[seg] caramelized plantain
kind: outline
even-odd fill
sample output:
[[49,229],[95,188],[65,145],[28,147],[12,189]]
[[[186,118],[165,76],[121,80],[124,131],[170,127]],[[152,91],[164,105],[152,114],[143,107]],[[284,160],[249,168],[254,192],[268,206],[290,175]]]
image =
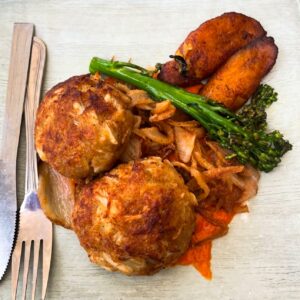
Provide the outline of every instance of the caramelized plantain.
[[201,91],[201,94],[207,97],[215,100],[223,104],[227,107],[233,110],[240,108],[249,98],[258,87],[262,78],[268,73],[275,63],[277,58],[278,50],[272,37],[264,37],[254,41],[250,44],[237,52],[210,78],[208,82]]
[[181,69],[180,62],[175,60],[167,63],[162,66],[161,71],[158,77],[160,80],[181,86],[186,86],[195,83],[195,79],[200,80],[206,78],[219,68],[231,55],[254,40],[266,35],[266,32],[258,21],[252,18],[239,13],[230,12],[209,20],[200,25],[197,29],[191,32],[177,50],[175,55],[183,57],[187,65],[187,72],[182,74]]

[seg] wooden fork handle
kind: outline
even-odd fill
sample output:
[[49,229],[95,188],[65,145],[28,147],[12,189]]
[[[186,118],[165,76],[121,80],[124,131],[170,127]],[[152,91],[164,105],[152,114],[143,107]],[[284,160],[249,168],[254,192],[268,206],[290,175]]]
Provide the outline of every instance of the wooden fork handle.
[[37,158],[34,143],[34,131],[36,112],[39,104],[41,91],[42,81],[44,70],[46,55],[46,47],[42,40],[34,36],[32,47],[30,69],[28,81],[27,91],[25,103],[24,108],[25,113],[26,141],[26,163],[25,186],[25,195],[31,192],[37,190],[38,184]]

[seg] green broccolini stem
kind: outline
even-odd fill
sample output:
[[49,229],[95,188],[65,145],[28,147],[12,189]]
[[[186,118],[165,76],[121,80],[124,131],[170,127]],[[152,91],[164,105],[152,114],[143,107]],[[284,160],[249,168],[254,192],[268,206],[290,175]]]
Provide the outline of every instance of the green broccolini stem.
[[[283,154],[291,149],[291,145],[285,141],[280,133],[276,132],[267,133],[264,131],[265,127],[265,108],[275,101],[277,95],[267,86],[258,91],[251,106],[247,109],[245,113],[235,114],[224,107],[209,99],[203,96],[190,93],[180,88],[172,86],[149,76],[150,73],[145,69],[134,64],[115,61],[110,61],[94,57],[90,64],[90,72],[93,73],[99,72],[123,81],[148,92],[151,97],[156,101],[169,100],[176,106],[194,118],[207,130],[210,137],[219,142],[221,146],[235,152],[228,157],[236,157],[244,164],[249,163],[260,170],[268,172],[278,165]],[[253,114],[256,118],[255,124],[260,124],[256,129],[252,122]]]
[[[213,106],[208,104],[210,100],[206,97],[190,93],[180,88],[175,87],[153,78],[149,76],[144,72],[147,70],[132,64],[115,61],[109,61],[99,58],[93,58],[90,64],[90,72],[92,73],[99,72],[126,82],[148,92],[154,99],[159,101],[168,99],[173,102],[176,106],[180,108],[200,122],[199,117],[199,113],[197,110],[193,109],[188,105],[193,105],[197,102],[199,109],[203,110],[203,114],[209,114],[211,118],[217,122],[221,122],[224,126],[231,130],[239,132],[245,135],[248,134],[231,122],[226,120],[218,114],[214,112],[220,109],[227,112],[227,114],[232,114],[229,111],[221,106]],[[140,74],[137,70],[141,70]]]

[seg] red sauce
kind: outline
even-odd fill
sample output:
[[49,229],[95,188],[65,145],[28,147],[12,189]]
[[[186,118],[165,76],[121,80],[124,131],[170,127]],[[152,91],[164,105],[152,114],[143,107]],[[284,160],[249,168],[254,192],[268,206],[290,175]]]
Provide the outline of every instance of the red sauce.
[[209,280],[212,278],[212,274],[210,266],[211,256],[212,240],[219,236],[224,235],[227,231],[227,226],[231,221],[235,213],[229,213],[224,210],[216,210],[218,211],[210,212],[209,221],[205,216],[204,218],[201,214],[197,214],[196,225],[194,233],[192,237],[192,241],[191,246],[181,258],[179,259],[178,264],[181,265],[193,265],[205,278]]

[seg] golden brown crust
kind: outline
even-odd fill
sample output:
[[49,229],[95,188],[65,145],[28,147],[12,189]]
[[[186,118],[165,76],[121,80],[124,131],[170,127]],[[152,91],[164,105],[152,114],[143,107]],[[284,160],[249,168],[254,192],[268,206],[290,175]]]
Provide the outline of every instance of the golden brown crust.
[[74,178],[83,178],[110,169],[122,151],[130,135],[133,124],[133,116],[126,107],[127,96],[112,86],[104,82],[96,76],[87,75],[73,77],[53,87],[46,95],[38,110],[35,131],[35,142],[38,153],[42,160],[47,162],[64,176]]
[[194,195],[189,192],[181,177],[171,165],[157,157],[152,157],[146,159],[120,165],[104,176],[83,187],[77,194],[75,208],[73,212],[73,219],[74,229],[78,236],[82,246],[86,249],[91,260],[105,268],[114,271],[118,270],[128,275],[136,275],[151,274],[175,262],[184,252],[188,247],[194,227],[195,219],[194,211],[195,199]]
[[[252,41],[265,35],[265,31],[259,22],[252,18],[236,12],[230,12],[209,20],[200,25],[197,29],[191,32],[177,50],[176,55],[182,56],[186,61],[189,71],[187,75],[188,78],[196,78],[199,80],[206,78],[219,68],[228,58],[238,50],[250,43]],[[182,76],[177,74],[176,68],[173,62],[173,68],[167,65],[162,67],[162,75],[159,76],[161,80],[171,83],[170,78],[174,78],[172,84],[179,85],[183,83]]]
[[275,63],[278,53],[278,49],[274,42],[273,38],[269,37],[263,37],[263,38],[256,40],[233,55],[210,79],[201,91],[201,94],[223,104],[227,107],[233,110],[240,108],[245,103],[258,87],[263,77],[268,73]]

